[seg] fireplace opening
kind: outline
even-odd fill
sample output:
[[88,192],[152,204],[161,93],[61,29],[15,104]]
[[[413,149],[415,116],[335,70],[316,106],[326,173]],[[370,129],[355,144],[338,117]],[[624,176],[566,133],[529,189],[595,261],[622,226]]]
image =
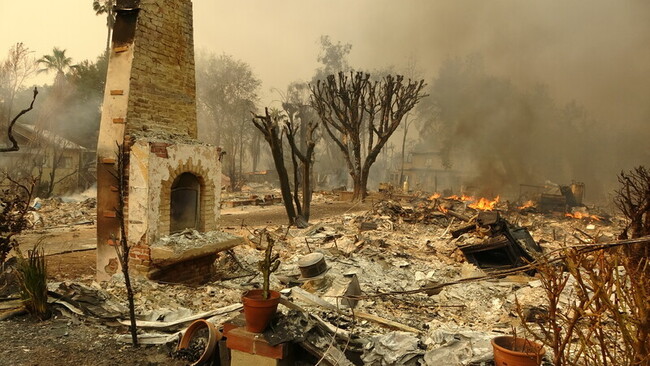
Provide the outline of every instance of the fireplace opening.
[[179,232],[185,229],[199,229],[199,201],[201,192],[199,179],[194,174],[188,173],[181,173],[174,181],[171,187],[170,228],[171,233]]

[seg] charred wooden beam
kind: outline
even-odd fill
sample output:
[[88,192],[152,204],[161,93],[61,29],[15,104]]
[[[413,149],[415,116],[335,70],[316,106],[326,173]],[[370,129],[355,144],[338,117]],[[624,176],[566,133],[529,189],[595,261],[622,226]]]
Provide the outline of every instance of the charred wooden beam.
[[456,212],[451,210],[442,211],[448,216],[450,216],[466,222],[470,222],[472,219],[469,217]]

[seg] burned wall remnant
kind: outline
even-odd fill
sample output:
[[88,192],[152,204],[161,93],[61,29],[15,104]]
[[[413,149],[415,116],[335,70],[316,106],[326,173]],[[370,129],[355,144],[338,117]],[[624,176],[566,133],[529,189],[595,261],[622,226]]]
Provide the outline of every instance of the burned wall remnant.
[[[109,62],[98,144],[97,210],[97,267],[98,279],[107,279],[116,272],[114,242],[119,230],[119,222],[115,210],[118,206],[117,177],[124,177],[127,188],[125,194],[127,241],[132,248],[130,259],[134,269],[142,273],[154,271],[159,275],[164,269],[156,265],[162,263],[175,273],[168,277],[183,278],[183,282],[192,282],[194,273],[199,273],[202,281],[211,270],[211,262],[204,257],[214,255],[220,246],[211,239],[196,244],[183,242],[182,247],[174,246],[179,241],[167,240],[162,244],[156,243],[173,233],[186,231],[209,232],[218,229],[221,175],[220,148],[197,142],[196,102],[192,15],[192,0],[118,0],[116,6],[116,22]],[[126,168],[120,175],[116,170],[117,144],[124,145]],[[221,238],[225,248],[234,245],[232,238]],[[195,184],[178,186],[178,180],[186,181],[190,176]],[[163,253],[165,260],[156,262],[155,253]],[[179,273],[187,268],[195,269],[187,274]],[[151,250],[156,244],[159,250]]]

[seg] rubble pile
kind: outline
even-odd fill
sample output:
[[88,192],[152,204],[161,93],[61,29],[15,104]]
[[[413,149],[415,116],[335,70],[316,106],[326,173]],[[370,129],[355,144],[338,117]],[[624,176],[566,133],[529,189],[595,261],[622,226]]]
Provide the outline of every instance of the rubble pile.
[[58,197],[46,199],[35,199],[31,207],[31,214],[30,221],[34,228],[45,228],[83,224],[93,224],[96,219],[96,198],[86,198],[82,200],[64,200]]
[[[356,346],[338,341],[338,350],[353,359],[355,353],[365,364],[408,364],[414,360],[433,365],[444,359],[453,359],[463,363],[482,362],[491,359],[489,341],[495,334],[509,333],[517,325],[516,305],[532,310],[542,302],[544,291],[533,277],[523,275],[447,286],[437,291],[426,291],[429,287],[484,275],[484,271],[467,261],[459,247],[484,240],[485,233],[478,230],[469,231],[452,240],[450,232],[468,224],[462,220],[448,216],[441,210],[432,212],[438,203],[427,200],[408,206],[392,201],[382,201],[362,216],[349,214],[321,221],[306,229],[268,228],[284,239],[278,249],[282,257],[281,269],[272,276],[272,288],[285,288],[285,295],[313,316],[324,321],[338,331],[348,332],[358,338]],[[531,224],[533,237],[554,236],[537,242],[545,249],[551,249],[581,232],[584,237],[613,234],[617,229],[609,223],[577,220],[563,216],[551,216],[530,212],[506,214],[511,222]],[[311,253],[322,253],[328,265],[327,272],[316,279],[301,279],[300,259]],[[241,265],[253,273],[255,264],[261,257],[256,241],[251,234],[250,246],[235,247],[233,251]],[[331,291],[336,283],[352,283],[348,278],[354,278],[361,290],[350,295],[359,299],[353,313],[343,305],[344,291]],[[448,200],[444,205],[473,222],[481,213],[458,200]],[[221,285],[243,290],[259,284],[253,276],[221,281]],[[331,347],[331,339],[321,338],[309,331],[307,337],[312,346]]]
[[[314,356],[343,365],[363,364],[408,365],[478,364],[492,360],[490,339],[499,334],[507,334],[519,327],[518,311],[522,310],[532,318],[543,315],[544,291],[539,280],[525,273],[508,276],[490,276],[492,268],[483,264],[493,257],[465,250],[494,244],[494,238],[506,237],[508,245],[527,247],[529,243],[545,253],[575,242],[594,243],[614,238],[618,229],[616,219],[576,218],[559,213],[543,213],[531,206],[520,209],[507,208],[503,202],[500,211],[486,211],[474,208],[462,198],[418,198],[412,202],[379,201],[366,213],[340,215],[321,220],[304,229],[282,226],[264,228],[274,236],[281,263],[279,269],[271,275],[271,288],[281,290],[284,298],[277,317],[265,338],[269,342],[293,342]],[[231,322],[238,316],[243,291],[261,287],[262,279],[257,270],[265,245],[257,229],[242,227],[239,234],[245,236],[247,243],[217,254],[215,281],[196,287],[134,279],[136,311],[143,338],[152,343],[177,342],[179,331],[191,321],[203,317],[216,324]],[[61,300],[83,309],[83,315],[104,319],[115,316],[122,309],[121,324],[127,324],[124,309],[114,304],[126,304],[126,291],[120,274],[104,285],[90,284],[89,289],[71,284],[59,285],[51,290],[61,294]],[[163,239],[180,245],[210,239],[206,234],[187,231]],[[519,229],[525,230],[533,244],[507,237]],[[58,207],[84,207],[93,203],[88,201],[74,204],[58,203]],[[40,209],[50,214],[54,205],[46,200]],[[306,268],[306,257],[315,258],[314,267]],[[88,306],[78,299],[93,299]],[[532,253],[529,260],[539,253]]]

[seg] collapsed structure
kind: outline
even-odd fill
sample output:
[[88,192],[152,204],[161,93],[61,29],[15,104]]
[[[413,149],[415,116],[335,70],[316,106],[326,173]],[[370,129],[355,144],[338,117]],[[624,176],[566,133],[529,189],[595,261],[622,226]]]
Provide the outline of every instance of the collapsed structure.
[[[218,227],[221,173],[220,148],[196,141],[197,133],[192,13],[191,0],[166,1],[158,0],[118,0],[115,7],[116,15],[109,61],[98,144],[97,197],[97,278],[104,281],[118,271],[119,263],[113,246],[120,231],[120,223],[116,210],[119,198],[117,179],[124,178],[127,186],[124,197],[127,240],[132,249],[130,255],[132,267],[142,273],[183,282],[201,282],[210,276],[217,249],[234,245],[234,237],[221,237],[188,247],[171,240],[161,242],[161,238],[188,229],[200,232],[214,232]],[[123,159],[126,171],[116,172],[117,159]],[[118,157],[118,144],[124,144],[124,156]]]

